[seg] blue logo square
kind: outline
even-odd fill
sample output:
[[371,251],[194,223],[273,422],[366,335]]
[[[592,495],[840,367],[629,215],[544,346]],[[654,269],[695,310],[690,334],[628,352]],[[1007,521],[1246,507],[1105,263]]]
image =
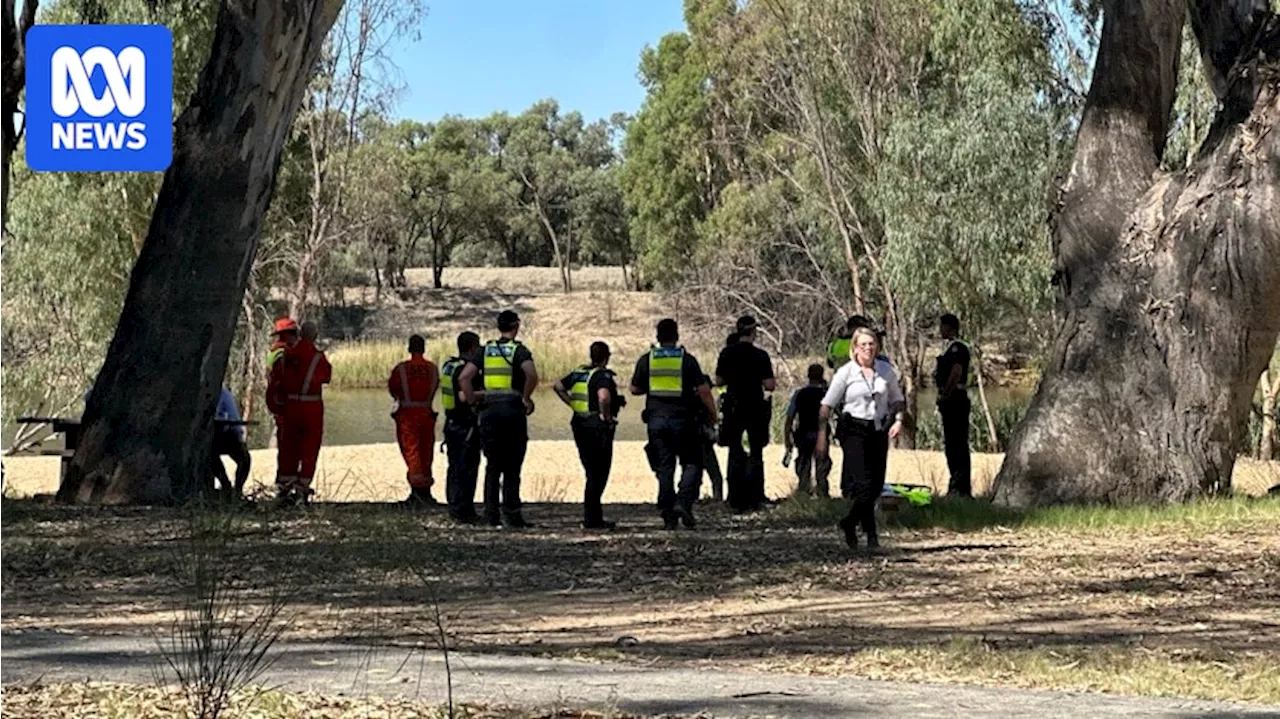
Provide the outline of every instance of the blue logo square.
[[31,27],[26,36],[26,162],[35,171],[165,171],[171,162],[173,147],[173,39],[168,27],[161,25],[38,25]]

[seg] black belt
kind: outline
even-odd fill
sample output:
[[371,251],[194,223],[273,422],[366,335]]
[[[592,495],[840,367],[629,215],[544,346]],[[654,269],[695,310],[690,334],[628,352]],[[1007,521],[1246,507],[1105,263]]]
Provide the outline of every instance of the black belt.
[[842,436],[846,434],[854,428],[873,431],[883,431],[876,428],[876,421],[866,419],[856,418],[848,414],[842,414],[838,420],[837,425],[837,432]]

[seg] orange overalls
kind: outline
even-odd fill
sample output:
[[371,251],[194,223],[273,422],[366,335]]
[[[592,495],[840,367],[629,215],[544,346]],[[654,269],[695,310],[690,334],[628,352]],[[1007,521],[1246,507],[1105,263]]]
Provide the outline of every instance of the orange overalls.
[[288,347],[287,343],[277,338],[270,347],[266,360],[268,387],[267,395],[268,399],[267,403],[269,409],[272,413],[276,429],[274,437],[275,447],[279,447],[282,434],[284,420],[283,415],[272,409],[270,400],[271,390],[272,371],[276,363],[283,355],[284,350]]
[[267,396],[271,412],[283,415],[284,423],[279,429],[278,464],[276,482],[281,491],[295,491],[304,496],[310,494],[323,434],[324,408],[321,393],[322,385],[331,381],[331,367],[326,357],[309,340],[301,340],[293,347],[286,350],[283,356],[273,367]]
[[388,390],[399,406],[393,415],[397,425],[397,438],[401,452],[407,466],[407,479],[412,488],[426,490],[433,486],[432,466],[435,435],[435,414],[432,409],[432,400],[439,383],[439,374],[436,364],[415,352],[408,361],[401,362],[392,370],[388,382]]

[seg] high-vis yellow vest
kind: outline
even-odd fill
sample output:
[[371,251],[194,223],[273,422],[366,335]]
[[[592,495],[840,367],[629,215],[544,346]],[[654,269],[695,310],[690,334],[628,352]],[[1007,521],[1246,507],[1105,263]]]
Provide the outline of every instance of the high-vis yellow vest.
[[589,404],[590,396],[589,386],[592,376],[601,368],[585,365],[572,372],[573,383],[569,391],[571,398],[570,406],[575,414],[585,416],[590,414]]
[[483,364],[483,378],[486,397],[517,394],[513,388],[514,353],[521,344],[515,340],[492,340],[485,345]]
[[851,360],[851,338],[837,338],[830,343],[828,350],[828,363],[834,369],[838,369]]
[[683,347],[655,347],[650,351],[649,376],[649,395],[653,397],[680,398],[683,394],[683,381],[682,371],[685,352]]
[[441,373],[440,381],[443,409],[447,411],[455,409],[457,402],[454,381],[454,374],[456,370],[465,364],[465,360],[455,357],[450,359],[443,365]]

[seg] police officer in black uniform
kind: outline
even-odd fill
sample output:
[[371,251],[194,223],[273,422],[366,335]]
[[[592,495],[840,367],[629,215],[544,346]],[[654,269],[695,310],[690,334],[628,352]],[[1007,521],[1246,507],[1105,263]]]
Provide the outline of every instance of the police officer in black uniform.
[[[657,345],[637,360],[629,388],[632,395],[647,395],[646,406],[642,417],[647,426],[651,459],[659,483],[657,505],[667,530],[675,530],[681,521],[689,529],[697,525],[692,509],[699,496],[703,456],[702,435],[699,425],[700,420],[715,424],[718,412],[709,385],[697,360],[679,344],[678,324],[668,317],[657,324]],[[681,478],[677,489],[675,478],[677,459],[681,467]]]
[[[498,314],[497,323],[500,337],[485,344],[482,351],[482,369],[484,393],[479,419],[482,448],[486,461],[484,493],[485,519],[489,525],[522,528],[533,526],[523,518],[520,492],[522,467],[528,444],[528,415],[535,411],[531,395],[538,382],[538,375],[530,349],[516,339],[521,322],[515,312],[508,310]],[[459,384],[470,383],[479,371],[469,364],[459,375]]]
[[480,372],[474,372],[466,385],[459,381],[462,371],[469,366],[478,370],[481,362],[479,335],[466,330],[457,337],[458,355],[446,361],[441,370],[441,390],[446,419],[443,433],[449,462],[446,483],[446,496],[451,518],[462,523],[475,523],[478,518],[474,504],[474,500],[481,457],[481,448],[476,407],[483,393],[483,380]]
[[934,380],[938,392],[937,405],[941,418],[945,454],[950,475],[948,494],[952,496],[972,497],[969,437],[969,425],[971,405],[967,392],[967,379],[969,375],[971,356],[969,345],[959,338],[960,322],[956,314],[943,314],[939,321],[939,332],[948,343],[944,352],[937,357]]
[[589,347],[590,363],[571,372],[554,384],[553,390],[573,411],[571,427],[586,477],[584,496],[584,529],[615,529],[616,523],[603,519],[601,499],[606,487],[612,463],[613,447],[617,424],[616,413],[626,402],[618,393],[614,372],[607,367],[611,351],[606,343],[597,341]]
[[[717,363],[714,384],[726,387],[722,438],[729,450],[727,481],[730,506],[735,513],[757,511],[767,505],[763,451],[769,440],[771,408],[763,392],[772,392],[776,386],[771,361],[767,353],[754,345],[757,323],[752,316],[743,316],[737,322],[738,342],[721,350]],[[743,449],[742,439],[745,432],[749,445],[749,453]]]

